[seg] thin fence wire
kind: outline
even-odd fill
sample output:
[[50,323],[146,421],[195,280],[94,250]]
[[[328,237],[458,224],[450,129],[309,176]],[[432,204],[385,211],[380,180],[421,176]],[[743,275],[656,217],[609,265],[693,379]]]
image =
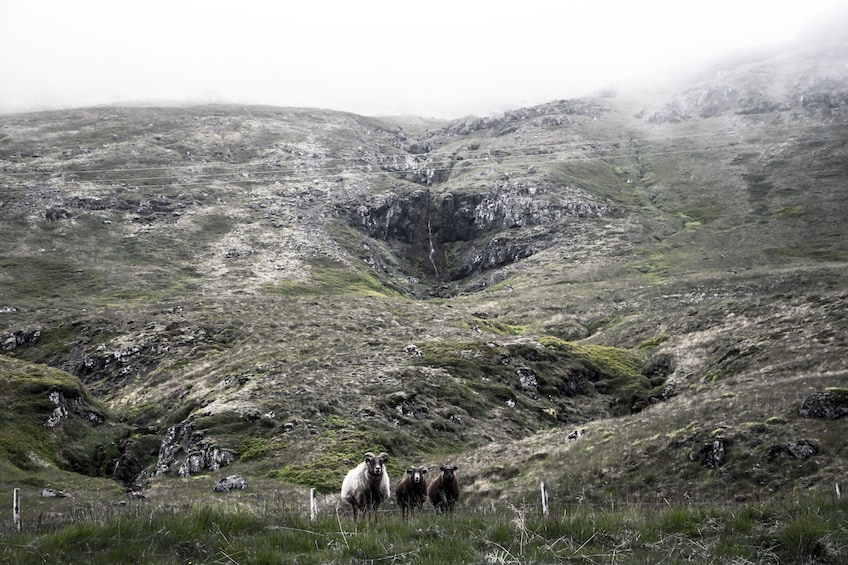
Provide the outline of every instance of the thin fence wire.
[[[327,520],[354,521],[349,506],[342,504],[336,494],[313,495],[309,490],[297,497],[281,495],[275,492],[258,491],[252,493],[240,492],[231,497],[214,501],[201,499],[189,500],[133,500],[90,502],[78,504],[70,503],[62,511],[51,511],[42,504],[37,512],[27,507],[34,501],[21,498],[22,518],[20,530],[25,533],[42,534],[75,525],[107,526],[121,519],[145,519],[152,522],[157,515],[186,515],[192,511],[208,508],[225,512],[243,512],[306,524]],[[458,503],[453,515],[457,517],[467,516],[500,518],[519,515],[530,518],[564,519],[576,515],[601,515],[611,513],[637,514],[646,515],[681,509],[724,511],[764,506],[774,502],[769,496],[758,500],[736,500],[728,490],[724,496],[706,496],[672,500],[658,496],[648,496],[637,490],[628,490],[620,488],[617,495],[610,495],[598,500],[560,498],[548,491],[547,514],[539,497],[530,497],[517,501],[501,500],[488,500],[472,493]],[[401,511],[391,498],[372,513],[371,519],[386,520],[401,520]],[[0,537],[16,533],[17,527],[13,520],[0,513]],[[837,484],[834,489],[817,493],[819,500],[841,501],[841,487]],[[430,504],[426,505],[410,519],[438,514]],[[799,498],[799,502],[811,500],[810,495]]]

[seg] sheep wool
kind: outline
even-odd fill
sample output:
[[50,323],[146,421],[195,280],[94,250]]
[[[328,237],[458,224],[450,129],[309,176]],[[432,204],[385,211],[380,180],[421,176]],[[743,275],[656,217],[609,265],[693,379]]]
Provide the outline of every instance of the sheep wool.
[[348,504],[352,507],[355,520],[363,513],[376,511],[379,505],[390,497],[390,480],[384,465],[389,459],[388,454],[384,452],[377,456],[370,452],[367,452],[362,462],[348,472],[343,481],[341,491],[341,500]]
[[403,518],[406,519],[408,515],[420,511],[426,498],[427,484],[426,480],[424,476],[429,470],[425,467],[410,467],[402,478],[398,481],[395,492],[397,503],[401,509]]

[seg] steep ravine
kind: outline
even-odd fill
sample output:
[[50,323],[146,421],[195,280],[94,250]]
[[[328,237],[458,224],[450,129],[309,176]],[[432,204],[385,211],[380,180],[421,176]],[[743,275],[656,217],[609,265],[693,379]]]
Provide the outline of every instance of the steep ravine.
[[[338,215],[367,238],[388,243],[394,252],[391,261],[399,261],[406,274],[435,283],[458,282],[485,271],[512,264],[550,246],[568,230],[568,224],[576,224],[588,218],[599,218],[616,215],[617,211],[613,206],[576,187],[529,182],[522,179],[500,183],[483,190],[449,190],[437,187],[387,192],[336,208]],[[362,247],[375,254],[380,247],[364,242]],[[368,262],[374,264],[390,261],[388,257],[377,257]]]

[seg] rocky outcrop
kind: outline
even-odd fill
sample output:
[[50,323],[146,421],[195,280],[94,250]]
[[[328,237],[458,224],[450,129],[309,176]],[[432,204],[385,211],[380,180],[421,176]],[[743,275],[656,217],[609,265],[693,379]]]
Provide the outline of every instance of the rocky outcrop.
[[530,107],[516,109],[505,112],[501,118],[484,117],[480,118],[474,117],[462,120],[457,120],[445,127],[431,132],[431,137],[450,137],[467,136],[483,130],[491,130],[495,136],[499,136],[514,132],[525,122],[538,120],[538,124],[547,127],[559,127],[566,126],[572,123],[573,117],[579,115],[596,117],[605,111],[601,105],[591,100],[583,99],[572,99],[570,100],[559,100]]
[[444,278],[451,280],[457,280],[471,276],[475,273],[511,264],[531,256],[548,245],[541,238],[536,245],[531,237],[527,239],[522,238],[515,240],[505,237],[495,237],[481,245],[473,244],[457,253],[457,259],[447,272]]
[[710,118],[730,112],[742,115],[762,114],[778,110],[785,110],[791,108],[789,100],[778,100],[774,99],[762,89],[755,88],[740,90],[727,86],[713,86],[702,89],[691,91],[683,98],[673,100],[649,116],[648,121],[652,123],[676,123],[688,120],[697,115],[703,118]]
[[819,450],[816,443],[805,439],[802,439],[795,442],[788,442],[787,447],[788,451],[795,459],[803,461],[816,454]]
[[229,492],[235,490],[242,490],[247,489],[248,483],[243,475],[231,475],[224,478],[220,479],[214,484],[213,489],[216,492]]
[[161,444],[155,470],[156,475],[167,473],[176,468],[179,477],[186,477],[198,474],[206,470],[214,471],[233,462],[235,458],[234,454],[218,447],[203,439],[202,433],[196,431],[194,425],[191,421],[184,421],[179,425],[169,428]]
[[440,215],[439,230],[441,242],[470,241],[485,234],[523,227],[550,225],[565,218],[603,217],[613,212],[612,207],[596,200],[584,192],[574,189],[565,191],[561,196],[548,189],[521,180],[498,185],[483,193],[446,193],[441,195],[438,207]]
[[848,391],[838,390],[830,390],[832,391],[817,392],[810,394],[803,402],[799,414],[803,416],[813,418],[836,419],[848,415]]
[[448,177],[450,163],[435,163],[428,156],[411,154],[381,156],[378,162],[380,169],[397,174],[399,178],[421,184],[427,185],[442,182]]
[[43,426],[50,428],[57,426],[67,417],[69,413],[66,400],[63,394],[57,391],[54,391],[49,394],[49,399],[55,406],[51,414],[44,423]]
[[724,463],[728,448],[726,439],[720,438],[716,438],[710,443],[704,445],[700,452],[702,465],[707,468],[714,469],[719,467]]
[[53,428],[60,425],[66,419],[71,415],[75,415],[83,419],[91,426],[99,426],[105,422],[105,418],[100,414],[91,410],[87,409],[83,400],[80,396],[76,396],[69,398],[64,394],[57,390],[49,392],[48,397],[50,401],[54,406],[53,410],[42,425],[47,428]]
[[426,228],[430,213],[430,191],[422,189],[406,194],[398,194],[391,192],[378,195],[358,204],[352,204],[341,210],[350,225],[363,231],[370,237],[383,240],[396,240],[407,243],[413,243],[427,233]]
[[[563,229],[560,223],[565,219],[577,219],[608,216],[615,212],[611,206],[574,187],[552,187],[539,185],[521,179],[501,182],[485,191],[432,193],[429,189],[419,189],[406,193],[388,192],[338,208],[338,212],[349,224],[375,239],[407,246],[408,250],[400,255],[423,264],[430,264],[440,280],[457,280],[481,271],[510,264],[534,254],[548,245],[547,235],[551,229]],[[526,228],[539,228],[530,233]]]
[[35,346],[41,336],[41,330],[24,331],[20,330],[0,337],[0,348],[4,352],[10,352],[24,345]]
[[812,69],[787,80],[775,83],[773,79],[764,78],[776,72],[764,65],[753,69],[748,73],[723,77],[715,81],[689,90],[667,103],[648,117],[650,123],[675,123],[685,121],[697,116],[710,118],[730,113],[742,115],[764,114],[777,111],[800,110],[813,115],[819,114],[823,118],[831,118],[835,109],[848,107],[848,80],[825,69]]

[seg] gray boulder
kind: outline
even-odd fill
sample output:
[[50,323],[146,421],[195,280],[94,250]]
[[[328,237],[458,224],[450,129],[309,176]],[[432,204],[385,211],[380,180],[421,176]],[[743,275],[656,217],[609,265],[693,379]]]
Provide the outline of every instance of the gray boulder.
[[789,453],[795,458],[802,461],[807,459],[818,452],[818,449],[815,443],[805,439],[802,439],[796,442],[789,442],[787,446]]
[[848,414],[848,391],[836,390],[828,390],[823,392],[816,392],[809,395],[803,402],[799,414],[806,417],[832,419],[838,419]]
[[217,492],[229,492],[235,490],[243,490],[247,488],[247,482],[244,476],[240,475],[233,475],[217,480],[213,488]]

